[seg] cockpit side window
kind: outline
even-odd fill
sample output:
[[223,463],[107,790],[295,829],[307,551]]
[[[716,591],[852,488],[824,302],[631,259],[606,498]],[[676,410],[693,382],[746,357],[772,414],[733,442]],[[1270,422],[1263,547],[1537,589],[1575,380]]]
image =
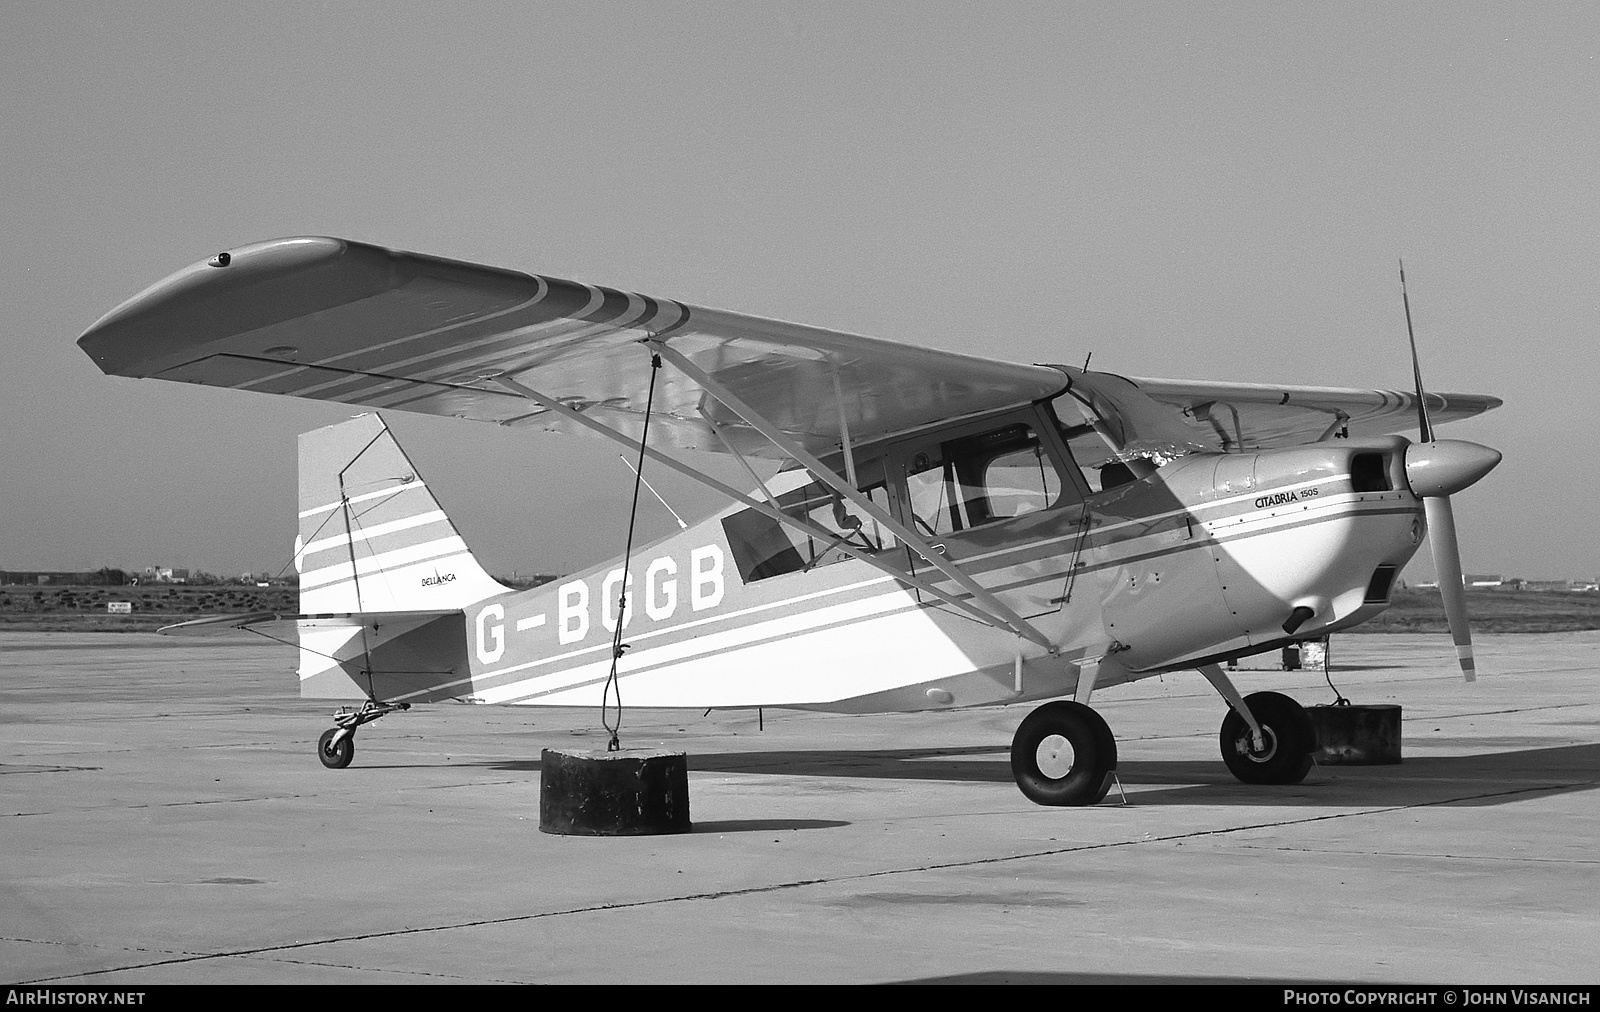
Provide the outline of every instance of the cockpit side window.
[[908,520],[919,533],[936,537],[1043,510],[1058,504],[1062,494],[1062,477],[1053,458],[1031,424],[1013,422],[996,428],[943,442],[910,454],[905,469]]

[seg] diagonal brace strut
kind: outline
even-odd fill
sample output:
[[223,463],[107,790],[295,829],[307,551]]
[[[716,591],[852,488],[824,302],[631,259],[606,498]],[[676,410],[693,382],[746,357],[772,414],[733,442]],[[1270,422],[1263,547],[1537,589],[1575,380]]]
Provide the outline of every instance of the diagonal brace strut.
[[[771,503],[757,500],[652,447],[643,449],[647,457],[781,523],[801,531],[811,537],[826,541],[833,536],[830,532],[785,512]],[[894,568],[878,557],[846,542],[837,546],[840,550],[884,572],[898,581],[954,607],[984,624],[1005,628],[996,618],[968,601],[949,593],[910,573]],[[637,448],[637,441],[551,397],[505,376],[498,376],[492,381],[514,393],[626,447]],[[1048,641],[1040,644],[1049,648]]]

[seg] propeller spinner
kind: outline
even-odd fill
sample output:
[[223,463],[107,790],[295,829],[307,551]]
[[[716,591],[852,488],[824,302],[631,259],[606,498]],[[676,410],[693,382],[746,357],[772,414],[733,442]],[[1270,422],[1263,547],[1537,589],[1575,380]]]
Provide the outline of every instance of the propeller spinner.
[[1423,499],[1431,549],[1443,604],[1459,662],[1466,682],[1476,681],[1476,672],[1457,534],[1449,496],[1477,482],[1500,462],[1502,455],[1494,449],[1466,441],[1434,439],[1428,415],[1402,262],[1400,276],[1413,368],[1417,402],[1420,441],[1406,448],[1405,473],[1412,491]]

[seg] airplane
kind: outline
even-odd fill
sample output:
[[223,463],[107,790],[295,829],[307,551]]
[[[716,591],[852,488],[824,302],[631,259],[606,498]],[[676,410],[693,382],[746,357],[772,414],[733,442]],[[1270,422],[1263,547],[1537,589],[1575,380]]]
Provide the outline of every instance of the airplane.
[[[664,466],[718,491],[728,503],[707,519],[634,547],[552,584],[514,591],[485,572],[378,413],[302,435],[299,448],[299,612],[203,618],[165,630],[177,634],[245,630],[298,643],[301,696],[346,701],[316,747],[324,766],[348,767],[358,727],[413,704],[443,702],[570,707],[793,708],[862,714],[1040,702],[1020,723],[1009,750],[1015,782],[1040,805],[1089,806],[1105,798],[1117,766],[1116,737],[1089,703],[1095,690],[1172,671],[1196,669],[1228,704],[1218,739],[1225,766],[1245,784],[1294,784],[1308,775],[1317,738],[1305,709],[1281,692],[1239,693],[1224,664],[1352,627],[1387,608],[1398,574],[1429,532],[1460,665],[1469,681],[1475,674],[1450,497],[1490,472],[1502,455],[1477,443],[1435,439],[1431,427],[1499,407],[1494,396],[1424,392],[1418,367],[1413,392],[1132,378],[1065,365],[1020,364],[916,347],[563,280],[325,237],[293,237],[240,246],[176,272],[104,315],[77,343],[106,372],[609,438],[637,459],[637,472]],[[738,460],[750,482],[736,489],[692,463],[701,450]],[[1416,413],[1419,440],[1395,434]]]

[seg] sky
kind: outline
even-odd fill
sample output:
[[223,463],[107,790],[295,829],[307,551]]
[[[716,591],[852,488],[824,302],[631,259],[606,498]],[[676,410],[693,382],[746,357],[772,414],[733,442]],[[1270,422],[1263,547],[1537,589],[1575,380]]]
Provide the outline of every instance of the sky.
[[[0,569],[178,566],[226,574],[285,569],[295,532],[295,435],[354,413],[346,406],[102,375],[73,342],[104,313],[143,287],[232,245],[293,234],[327,234],[998,359],[1076,363],[1130,375],[1407,389],[1411,372],[1395,261],[1403,256],[1427,387],[1503,397],[1504,408],[1440,431],[1501,449],[1503,465],[1454,500],[1466,570],[1552,580],[1600,575],[1594,475],[1600,286],[1600,6],[1580,3],[453,3],[97,3],[0,0],[0,259]],[[633,477],[610,443],[394,413],[389,424],[491,573],[565,572],[621,553]],[[673,475],[646,473],[680,513],[705,515],[717,498]],[[648,502],[640,519],[647,536],[672,529],[668,512]],[[1430,576],[1426,550],[1407,575]]]

